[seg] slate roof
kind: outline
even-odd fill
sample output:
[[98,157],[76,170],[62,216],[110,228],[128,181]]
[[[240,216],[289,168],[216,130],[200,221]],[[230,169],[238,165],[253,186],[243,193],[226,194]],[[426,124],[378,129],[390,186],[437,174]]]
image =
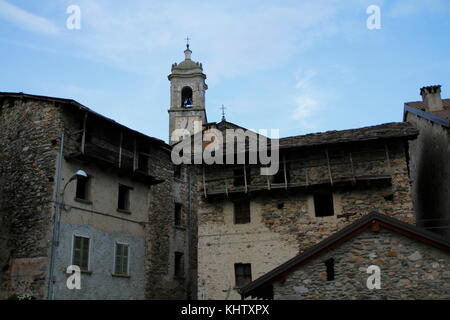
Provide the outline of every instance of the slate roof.
[[140,132],[127,127],[119,123],[114,120],[96,112],[91,109],[72,99],[61,98],[45,96],[28,94],[21,92],[16,93],[12,92],[0,92],[0,99],[9,97],[13,98],[32,99],[38,100],[55,102],[63,104],[69,107],[73,107],[86,112],[104,120],[125,130],[126,131],[131,132],[145,139],[147,139],[156,144],[160,145],[165,149],[170,150],[171,147],[162,140],[154,137],[148,136]]
[[334,131],[330,131],[318,133],[281,138],[279,142],[280,148],[295,147],[301,147],[322,145],[342,143],[353,142],[357,141],[359,142],[382,139],[398,138],[411,139],[415,138],[418,134],[418,130],[408,123],[402,122],[393,122],[384,124],[354,129]]

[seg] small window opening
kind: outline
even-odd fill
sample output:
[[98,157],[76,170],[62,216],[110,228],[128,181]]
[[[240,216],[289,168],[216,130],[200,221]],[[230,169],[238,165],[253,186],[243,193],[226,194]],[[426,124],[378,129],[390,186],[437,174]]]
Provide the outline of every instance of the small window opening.
[[181,278],[184,277],[184,258],[183,253],[179,252],[175,252],[175,259],[174,264],[175,262],[174,269],[174,273],[175,277]]
[[318,217],[333,216],[334,214],[333,195],[332,191],[327,189],[328,190],[320,190],[315,192],[314,194],[314,198],[315,216]]
[[246,200],[241,200],[243,201],[238,201],[234,203],[234,220],[235,224],[243,224],[250,223],[251,219],[250,212],[250,201]]
[[248,264],[239,263],[234,264],[235,270],[235,281],[236,287],[240,287],[239,288],[244,286],[252,281],[251,264],[247,263]]
[[77,177],[76,192],[76,198],[79,199],[84,200],[88,200],[88,186],[89,178],[85,177]]
[[327,281],[333,281],[335,278],[334,262],[334,258],[330,258],[324,262],[326,267],[327,279]]
[[182,223],[182,205],[178,203],[175,203],[174,210],[174,222],[175,226],[180,226]]
[[187,108],[193,107],[192,106],[193,102],[192,97],[192,89],[189,87],[184,87],[182,90],[182,95],[181,106]]
[[130,207],[130,192],[131,188],[127,186],[121,185],[119,185],[118,198],[118,209],[120,210],[129,211]]

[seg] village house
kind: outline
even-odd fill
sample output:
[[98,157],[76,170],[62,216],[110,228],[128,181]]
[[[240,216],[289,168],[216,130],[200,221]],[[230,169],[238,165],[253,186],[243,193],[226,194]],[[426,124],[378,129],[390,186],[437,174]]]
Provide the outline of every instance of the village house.
[[258,299],[293,300],[332,299],[384,300],[427,299],[450,299],[450,242],[431,232],[383,214],[373,213],[361,218],[300,254],[271,270],[258,279],[241,289],[242,298],[250,297]]
[[440,234],[450,239],[450,138],[450,99],[441,99],[441,86],[430,86],[421,88],[420,93],[423,101],[407,102],[404,106],[404,121],[413,124],[419,131],[418,139],[409,141],[409,161],[412,183],[412,194],[418,225]]
[[[177,169],[175,174],[170,158],[170,146],[161,141],[130,129],[94,112],[73,100],[37,96],[20,93],[0,93],[0,142],[1,158],[0,167],[2,203],[0,275],[1,297],[6,298],[12,294],[28,294],[37,298],[58,299],[120,299],[169,298],[187,299],[195,289],[195,256],[190,247],[195,243],[189,211],[188,180],[186,173]],[[66,269],[70,264],[81,267],[81,290],[69,290],[66,284],[68,276]]]

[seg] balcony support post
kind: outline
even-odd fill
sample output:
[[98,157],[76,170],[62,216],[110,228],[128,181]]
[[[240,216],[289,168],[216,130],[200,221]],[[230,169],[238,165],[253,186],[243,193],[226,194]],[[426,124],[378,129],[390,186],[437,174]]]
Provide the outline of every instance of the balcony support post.
[[120,140],[119,151],[119,155],[118,164],[119,168],[121,168],[121,164],[122,152],[123,136],[123,132],[121,130],[120,135]]
[[87,112],[84,114],[83,125],[82,139],[81,144],[81,153],[84,154],[85,154],[85,148],[86,136],[87,118],[88,114]]
[[327,164],[329,176],[331,185],[333,185],[333,179],[331,169],[329,156],[328,149],[325,149],[326,156],[327,160]]
[[285,153],[283,153],[283,164],[284,174],[285,186],[286,191],[288,186],[287,175],[286,164],[286,160]]

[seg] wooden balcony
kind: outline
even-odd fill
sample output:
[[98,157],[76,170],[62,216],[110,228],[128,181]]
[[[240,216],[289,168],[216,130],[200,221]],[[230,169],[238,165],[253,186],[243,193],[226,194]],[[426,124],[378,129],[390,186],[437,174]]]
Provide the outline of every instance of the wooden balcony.
[[278,176],[263,176],[259,174],[260,167],[253,166],[249,175],[248,166],[241,165],[241,174],[237,175],[230,169],[226,177],[220,176],[219,171],[214,174],[214,168],[203,167],[203,178],[202,185],[204,199],[211,199],[239,197],[248,194],[257,194],[287,192],[303,189],[311,189],[329,186],[338,188],[353,187],[366,187],[376,185],[388,186],[392,184],[392,172],[387,145],[385,150],[378,150],[378,155],[361,160],[352,152],[340,155],[338,159],[329,154],[328,150],[324,150],[322,159],[318,159],[313,163],[306,164],[304,159],[292,159],[288,160],[283,156],[280,162]]
[[120,175],[124,175],[148,185],[155,185],[164,181],[157,178],[149,173],[149,163],[150,155],[139,151],[134,143],[134,149],[124,147],[121,138],[116,144],[97,136],[89,138],[89,142],[81,137],[82,133],[74,133],[66,138],[65,159],[75,159],[87,163],[94,162],[100,165],[112,168]]

